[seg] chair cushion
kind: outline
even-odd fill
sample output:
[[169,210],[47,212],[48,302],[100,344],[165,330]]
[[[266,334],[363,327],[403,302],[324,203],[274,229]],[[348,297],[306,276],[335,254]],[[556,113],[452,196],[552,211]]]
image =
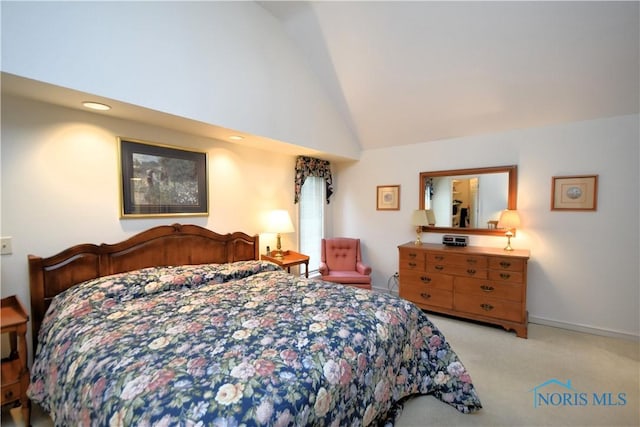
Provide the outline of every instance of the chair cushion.
[[357,240],[353,239],[346,239],[337,238],[337,239],[326,240],[326,263],[330,270],[341,270],[339,271],[349,270],[356,271],[357,251]]
[[367,275],[362,275],[354,271],[330,271],[329,275],[325,276],[322,276],[322,280],[338,283],[349,284],[371,284],[371,277]]

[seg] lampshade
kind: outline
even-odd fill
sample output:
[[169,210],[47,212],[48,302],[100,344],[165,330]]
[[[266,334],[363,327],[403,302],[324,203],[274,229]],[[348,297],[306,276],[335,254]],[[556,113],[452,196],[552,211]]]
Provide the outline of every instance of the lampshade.
[[435,219],[431,210],[423,210],[419,209],[413,211],[411,221],[412,225],[416,227],[416,236],[415,245],[421,245],[421,240],[422,226],[435,225]]
[[504,249],[506,251],[512,251],[513,249],[510,244],[510,240],[513,235],[512,231],[520,226],[520,218],[518,212],[514,210],[504,210],[501,214],[498,222],[497,227],[502,229],[506,229],[505,234],[508,240],[507,245]]
[[277,233],[277,239],[276,250],[271,254],[279,259],[283,259],[285,254],[282,250],[281,243],[281,233],[290,233],[295,231],[293,224],[287,210],[274,210],[269,213],[267,220],[267,228],[266,232]]
[[426,210],[422,210],[418,209],[419,210],[414,210],[412,216],[412,225],[417,226],[425,226],[430,225]]
[[518,212],[515,210],[502,210],[497,226],[499,228],[510,230],[518,228],[520,225],[520,218]]
[[289,215],[288,211],[284,210],[275,210],[270,212],[267,219],[267,228],[266,232],[275,233],[290,233],[295,231],[293,224]]

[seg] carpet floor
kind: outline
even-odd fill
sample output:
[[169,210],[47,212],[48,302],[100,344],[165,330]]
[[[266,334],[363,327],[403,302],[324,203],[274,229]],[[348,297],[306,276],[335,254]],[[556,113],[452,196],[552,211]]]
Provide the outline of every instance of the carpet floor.
[[[471,415],[461,414],[451,407],[430,396],[423,396],[412,399],[406,405],[396,427],[446,426],[640,426],[640,342],[617,339],[533,324],[529,324],[528,339],[517,338],[514,333],[506,333],[503,329],[434,315],[429,316],[442,331],[469,371],[483,405],[483,409]],[[571,389],[566,387],[569,380]]]

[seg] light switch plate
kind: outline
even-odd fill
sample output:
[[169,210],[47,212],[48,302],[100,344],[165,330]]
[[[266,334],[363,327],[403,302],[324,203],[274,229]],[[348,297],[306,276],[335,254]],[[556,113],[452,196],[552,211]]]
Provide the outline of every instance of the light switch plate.
[[3,255],[7,255],[12,253],[12,237],[1,237],[0,240],[0,254]]

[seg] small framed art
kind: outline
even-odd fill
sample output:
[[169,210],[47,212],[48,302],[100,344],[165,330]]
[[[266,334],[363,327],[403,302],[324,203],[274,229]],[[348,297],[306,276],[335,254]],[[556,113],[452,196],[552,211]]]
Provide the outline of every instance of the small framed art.
[[597,193],[598,175],[583,175],[579,176],[556,176],[552,177],[551,205],[551,210],[579,211],[583,210],[588,211],[595,211],[597,208]]
[[150,143],[133,139],[118,138],[119,146],[121,189],[121,217],[191,216],[208,216],[207,171],[206,153],[178,147]]
[[377,202],[376,206],[377,210],[400,210],[400,185],[386,185],[384,186],[377,186]]

